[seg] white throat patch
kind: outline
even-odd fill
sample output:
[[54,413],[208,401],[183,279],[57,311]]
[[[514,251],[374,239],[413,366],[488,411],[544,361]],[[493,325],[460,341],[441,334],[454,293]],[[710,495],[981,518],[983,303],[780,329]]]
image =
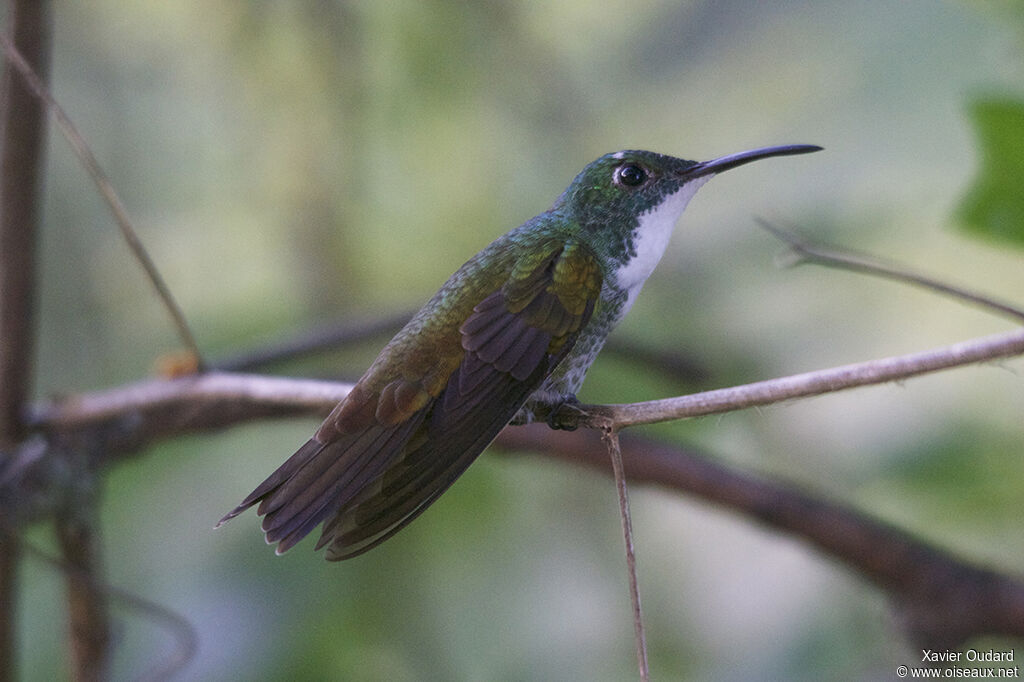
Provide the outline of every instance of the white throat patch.
[[640,290],[663,256],[675,225],[688,204],[699,188],[714,175],[708,174],[686,183],[654,209],[639,216],[634,242],[636,255],[616,272],[617,285],[628,291],[628,298],[622,314],[628,311]]

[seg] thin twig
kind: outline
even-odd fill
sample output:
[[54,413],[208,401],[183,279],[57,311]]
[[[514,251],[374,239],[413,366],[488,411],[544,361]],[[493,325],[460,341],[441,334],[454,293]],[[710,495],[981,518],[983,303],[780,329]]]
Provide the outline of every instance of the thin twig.
[[306,331],[279,342],[237,353],[225,359],[211,363],[211,368],[222,371],[242,372],[258,370],[279,362],[298,359],[306,356],[331,350],[342,346],[377,337],[385,333],[394,333],[412,317],[415,311],[404,311],[387,317],[354,323],[350,320],[343,321]]
[[[212,372],[205,375],[150,381],[99,393],[83,394],[37,407],[31,425],[43,431],[64,435],[92,430],[109,464],[125,451],[134,450],[161,437],[176,436],[200,429],[217,428],[259,417],[312,412],[326,413],[349,391],[349,385]],[[581,406],[592,415],[584,422],[588,425],[629,425],[726,411],[873,383],[887,382],[945,368],[1024,354],[1024,329],[927,351],[852,365],[662,401],[616,406]],[[856,522],[849,532],[856,536]]]
[[[396,332],[412,317],[415,311],[408,310],[377,319],[365,320],[342,320],[296,334],[279,341],[238,352],[222,359],[209,362],[208,369],[231,372],[250,372],[264,370],[278,363],[299,359]],[[694,359],[676,351],[656,349],[629,339],[612,336],[603,350],[603,354],[617,356],[638,366],[655,367],[661,373],[683,382],[697,382],[707,378],[707,371]]]
[[155,379],[126,385],[112,389],[69,396],[54,402],[37,405],[30,418],[32,428],[50,432],[73,432],[95,428],[118,426],[124,435],[136,430],[141,436],[151,432],[152,437],[170,436],[181,432],[223,427],[268,416],[288,416],[301,413],[328,413],[352,388],[348,383],[212,371],[204,374],[165,379]]
[[640,595],[627,486],[624,471],[618,433],[612,427],[602,431],[602,439],[606,446],[611,462],[618,496],[620,516],[623,532],[633,617],[636,653],[640,679],[646,682],[650,680],[646,641]]
[[[621,443],[625,475],[632,484],[650,484],[697,497],[804,540],[817,549],[856,571],[889,594],[899,616],[899,622],[911,640],[932,648],[956,648],[972,637],[983,635],[1024,636],[1024,576],[1009,576],[970,562],[865,513],[781,481],[745,473],[723,463],[712,454],[679,448],[638,436],[622,434]],[[542,424],[504,430],[495,444],[509,451],[533,452],[611,474],[609,464],[595,430],[552,431]]]
[[754,219],[764,229],[786,243],[796,257],[795,264],[810,263],[864,273],[913,285],[986,309],[1019,322],[1024,321],[1024,309],[980,293],[952,285],[913,271],[905,265],[885,262],[875,257],[850,250],[814,244],[791,232],[782,229],[760,218]]
[[43,101],[53,114],[57,125],[90,176],[109,207],[131,252],[142,267],[172,320],[181,341],[188,351],[194,355],[199,366],[203,366],[202,356],[194,336],[181,309],[175,300],[154,262],[143,245],[123,204],[90,148],[71,121],[32,68],[6,37],[0,36],[0,43],[7,59],[17,69],[36,97]]

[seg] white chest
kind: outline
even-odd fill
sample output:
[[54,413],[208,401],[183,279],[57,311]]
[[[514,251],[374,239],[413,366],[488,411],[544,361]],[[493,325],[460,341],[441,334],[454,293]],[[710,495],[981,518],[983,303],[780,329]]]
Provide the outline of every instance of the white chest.
[[636,255],[616,271],[616,283],[619,288],[627,291],[627,299],[620,313],[620,317],[630,309],[643,285],[652,273],[664,254],[675,224],[698,189],[711,178],[709,174],[688,182],[671,195],[665,198],[660,205],[639,217],[634,243]]

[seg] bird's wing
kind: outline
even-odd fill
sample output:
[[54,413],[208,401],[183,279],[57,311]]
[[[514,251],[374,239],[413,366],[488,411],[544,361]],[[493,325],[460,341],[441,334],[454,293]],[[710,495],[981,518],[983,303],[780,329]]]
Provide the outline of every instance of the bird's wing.
[[[225,521],[258,502],[268,543],[278,542],[278,553],[284,552],[326,519],[317,549],[327,545],[327,559],[342,560],[369,550],[408,524],[446,490],[501,430],[574,344],[579,331],[589,320],[601,289],[601,271],[591,251],[575,242],[554,241],[515,261],[500,288],[482,293],[463,323],[453,328],[458,335],[451,345],[462,350],[449,358],[438,356],[438,363],[446,366],[440,382],[433,371],[402,372],[384,384],[372,368],[330,415],[314,436],[224,519]],[[430,352],[432,342],[424,341],[414,352]]]

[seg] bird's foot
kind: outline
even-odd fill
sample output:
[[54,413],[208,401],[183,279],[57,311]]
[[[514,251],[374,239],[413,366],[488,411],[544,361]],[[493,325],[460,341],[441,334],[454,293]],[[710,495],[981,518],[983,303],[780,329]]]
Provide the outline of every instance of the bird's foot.
[[579,418],[583,415],[583,411],[577,408],[580,402],[575,395],[548,394],[541,397],[535,396],[520,409],[509,423],[516,426],[529,424],[543,419],[551,429],[573,431],[578,427]]
[[578,408],[580,402],[575,395],[568,395],[556,401],[551,402],[547,406],[549,410],[546,421],[549,427],[555,430],[575,431],[578,427],[578,419],[584,412]]

